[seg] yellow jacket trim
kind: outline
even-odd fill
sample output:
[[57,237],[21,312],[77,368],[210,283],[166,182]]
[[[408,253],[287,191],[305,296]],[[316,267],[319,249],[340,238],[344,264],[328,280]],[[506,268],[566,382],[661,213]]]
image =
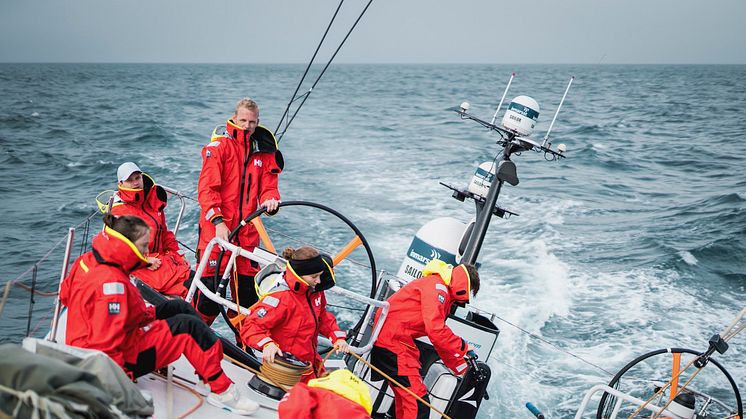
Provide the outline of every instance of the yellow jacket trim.
[[148,263],[148,261],[137,248],[132,242],[123,235],[115,230],[107,226],[105,226],[104,230],[106,234],[108,234],[122,241],[129,246],[140,260],[145,263]]
[[292,273],[294,275],[304,284],[309,287],[310,287],[310,284],[304,280],[301,276],[297,274],[291,266],[289,262],[289,260],[286,266],[286,268],[290,270]]
[[128,188],[121,186],[119,186],[120,191],[121,190],[134,192],[143,191],[143,188]]
[[89,272],[89,267],[81,260],[79,263],[80,266],[86,273]]
[[452,265],[448,264],[441,260],[437,259],[433,259],[426,264],[422,271],[422,275],[425,276],[434,274],[438,274],[446,285],[450,285],[452,274],[454,268]]

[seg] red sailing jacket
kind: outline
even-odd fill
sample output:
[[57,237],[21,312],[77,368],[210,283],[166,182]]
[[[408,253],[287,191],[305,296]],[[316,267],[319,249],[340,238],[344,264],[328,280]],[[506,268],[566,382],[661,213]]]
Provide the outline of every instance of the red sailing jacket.
[[154,271],[143,267],[131,273],[161,293],[169,295],[185,295],[187,290],[183,284],[189,277],[191,267],[189,262],[181,252],[174,234],[167,227],[164,210],[167,202],[167,196],[165,191],[154,183],[150,176],[143,174],[144,189],[131,189],[120,186],[118,191],[114,196],[111,213],[116,216],[131,215],[136,216],[144,220],[150,228],[149,256],[161,259],[161,266]]
[[315,387],[310,387],[304,383],[298,383],[289,390],[278,405],[278,414],[280,419],[308,418],[313,419],[370,419],[370,415],[363,406],[338,394],[331,390]]
[[167,228],[164,210],[167,202],[166,192],[154,183],[154,181],[150,176],[142,174],[144,189],[131,189],[120,186],[114,196],[114,200],[111,213],[116,216],[127,215],[136,216],[144,220],[150,228],[149,253],[164,253],[168,251],[178,253],[180,249],[174,234]]
[[315,292],[288,266],[283,277],[290,289],[274,292],[261,298],[251,309],[251,313],[243,320],[240,333],[243,344],[260,349],[272,341],[284,352],[289,352],[302,361],[312,363],[317,376],[323,369],[322,361],[317,351],[318,334],[326,335],[333,342],[346,337],[345,332],[339,330],[335,316],[326,310],[326,299],[323,291]]
[[144,332],[140,329],[151,323],[155,318],[155,308],[146,306],[136,287],[129,280],[129,272],[147,263],[145,259],[132,242],[113,229],[106,227],[104,231],[94,237],[91,251],[84,254],[76,260],[68,277],[63,281],[60,291],[60,302],[67,307],[66,344],[103,351],[122,367],[129,349],[136,347],[136,343]]
[[[202,148],[202,169],[198,182],[198,198],[201,209],[199,225],[200,229],[198,249],[204,250],[210,240],[215,237],[215,227],[211,220],[221,215],[228,228],[232,231],[242,219],[255,211],[261,203],[269,199],[280,199],[278,188],[278,176],[284,165],[281,153],[277,149],[277,144],[271,132],[262,126],[258,126],[249,139],[245,132],[228,119],[225,131],[216,129],[209,144]],[[259,236],[253,225],[249,224],[242,228],[236,238],[235,243],[244,248],[251,249],[259,244]],[[239,275],[253,275],[256,271],[245,258],[238,258]]]
[[[455,299],[454,289],[467,290],[467,297],[459,300],[468,301],[468,276],[466,276],[467,285],[463,285],[463,276],[459,265],[454,271],[452,286],[447,286],[439,274],[424,276],[409,283],[396,292],[387,300],[390,304],[389,312],[375,345],[389,350],[397,355],[398,375],[419,375],[420,366],[419,354],[414,339],[427,336],[446,366],[458,375],[465,372],[467,365],[463,358],[469,346],[444,323]],[[376,317],[376,323],[380,316],[380,311]]]

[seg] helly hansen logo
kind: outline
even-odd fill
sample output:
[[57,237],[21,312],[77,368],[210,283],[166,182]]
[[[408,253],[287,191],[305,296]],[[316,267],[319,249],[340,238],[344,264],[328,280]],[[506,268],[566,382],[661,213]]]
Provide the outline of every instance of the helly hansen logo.
[[321,297],[317,297],[314,302],[315,306],[318,307],[320,306],[321,302]]
[[442,294],[438,294],[438,299],[441,304],[444,304],[445,300],[445,298]]
[[262,167],[263,163],[262,161],[258,159],[254,159],[253,164],[258,167]]
[[120,314],[120,303],[116,302],[112,302],[108,303],[108,313],[111,315],[115,315]]

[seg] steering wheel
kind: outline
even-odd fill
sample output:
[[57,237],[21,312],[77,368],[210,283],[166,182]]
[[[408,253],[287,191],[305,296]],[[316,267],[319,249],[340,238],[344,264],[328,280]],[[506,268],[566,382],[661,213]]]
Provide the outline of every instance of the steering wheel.
[[[699,357],[702,352],[681,348],[670,348],[651,351],[640,356],[626,365],[613,377],[608,386],[643,400],[647,400],[671,380],[672,384],[652,401],[661,407],[681,392],[679,386],[684,384],[697,368],[691,367],[682,373],[682,366]],[[695,412],[710,418],[743,418],[743,408],[740,393],[734,380],[724,367],[711,357],[708,361],[716,368],[704,368],[682,391],[695,397]],[[605,392],[599,402],[596,419],[608,418],[612,412],[617,399]],[[627,411],[623,409],[619,412],[625,412],[624,418],[633,413],[634,409]],[[673,388],[674,394],[670,394]]]
[[[307,207],[318,211],[342,222],[349,232],[350,239],[337,250],[333,252],[325,246],[311,244],[322,252],[331,254],[335,268],[346,259],[357,249],[362,245],[367,258],[367,264],[357,263],[369,270],[370,278],[370,289],[368,293],[370,298],[374,298],[377,285],[377,273],[375,261],[371,248],[361,231],[356,225],[341,213],[325,205],[308,201],[289,201],[280,203],[278,210],[287,209],[281,213],[286,213],[290,207]],[[275,240],[270,236],[283,234],[266,227],[262,215],[268,214],[265,208],[260,208],[245,218],[229,235],[229,241],[232,241],[241,229],[250,224],[254,227],[259,235],[261,243],[260,247],[278,255],[278,250],[275,246]],[[215,280],[216,284],[219,283],[218,289],[224,298],[227,287],[227,279],[222,281],[216,269]],[[221,311],[229,327],[236,333],[238,332],[228,318],[225,307],[221,307]],[[362,324],[363,315],[357,323],[351,330],[348,336],[356,334]],[[318,221],[324,218],[320,215],[309,219],[302,220],[305,226],[312,224],[314,220]],[[216,265],[220,267],[225,251],[221,250]],[[323,242],[324,238],[316,238],[315,242]]]

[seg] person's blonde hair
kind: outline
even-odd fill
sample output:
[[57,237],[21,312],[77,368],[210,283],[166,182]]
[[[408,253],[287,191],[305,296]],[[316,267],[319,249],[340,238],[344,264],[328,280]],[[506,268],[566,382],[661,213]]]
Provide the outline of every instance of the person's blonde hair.
[[238,114],[237,113],[240,108],[244,108],[248,110],[252,111],[258,114],[259,112],[259,107],[257,103],[253,100],[250,98],[244,98],[237,102],[234,112],[234,114]]

